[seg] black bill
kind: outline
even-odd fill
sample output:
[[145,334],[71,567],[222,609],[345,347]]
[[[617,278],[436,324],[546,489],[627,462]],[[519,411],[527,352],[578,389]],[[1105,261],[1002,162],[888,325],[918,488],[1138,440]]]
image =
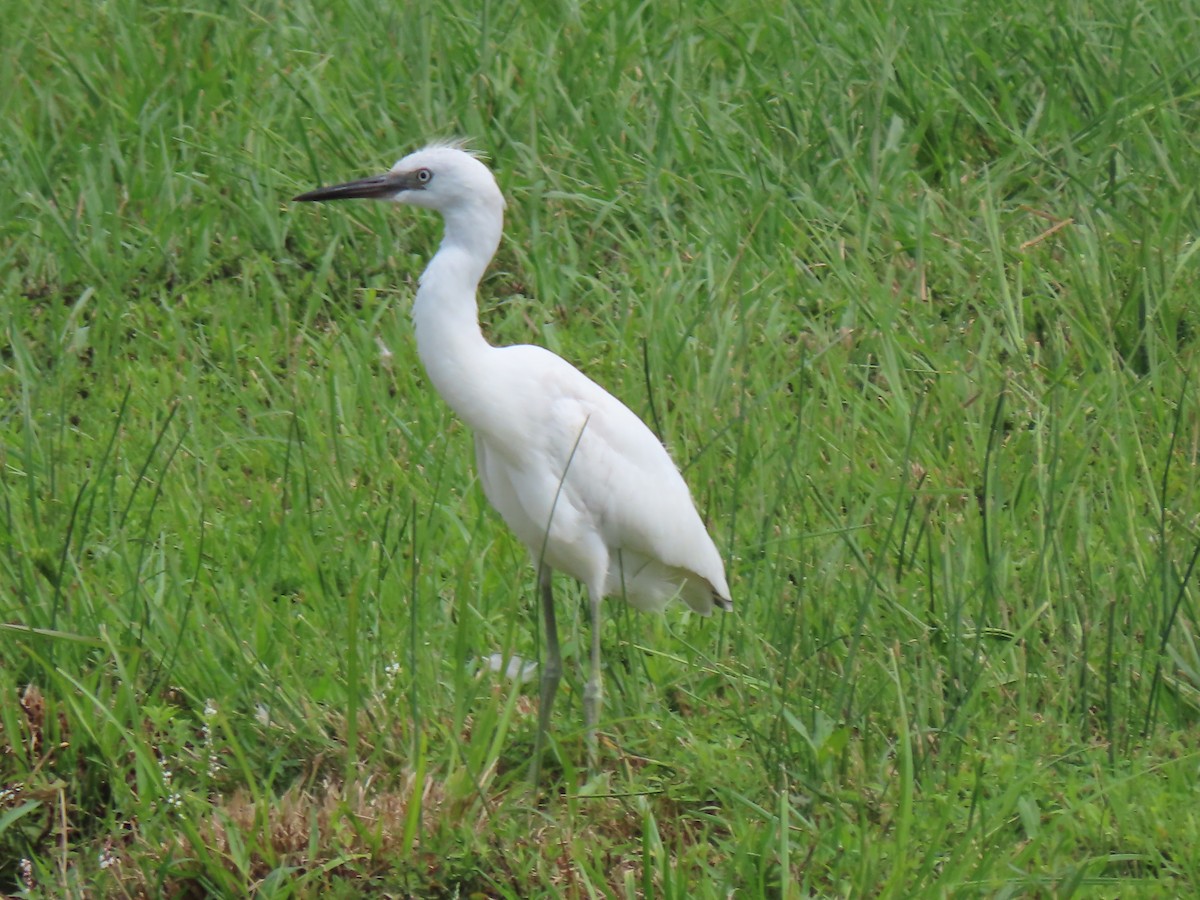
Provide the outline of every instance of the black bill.
[[402,191],[421,187],[411,173],[387,173],[382,175],[370,177],[337,185],[318,188],[294,197],[293,201],[324,201],[354,199],[387,199]]

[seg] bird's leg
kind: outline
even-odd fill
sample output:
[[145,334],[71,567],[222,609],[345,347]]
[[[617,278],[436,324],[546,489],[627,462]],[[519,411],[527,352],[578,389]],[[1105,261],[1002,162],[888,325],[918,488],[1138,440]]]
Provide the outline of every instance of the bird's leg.
[[585,686],[583,699],[587,734],[587,751],[589,775],[594,775],[597,769],[597,755],[598,747],[597,730],[602,703],[602,688],[600,658],[601,608],[602,596],[599,591],[589,589],[589,595],[591,619],[591,645],[590,676]]
[[536,790],[538,785],[543,749],[548,731],[555,694],[562,675],[562,665],[552,593],[552,570],[540,563],[538,576],[546,638],[546,659],[541,674],[538,725],[531,768],[531,780]]

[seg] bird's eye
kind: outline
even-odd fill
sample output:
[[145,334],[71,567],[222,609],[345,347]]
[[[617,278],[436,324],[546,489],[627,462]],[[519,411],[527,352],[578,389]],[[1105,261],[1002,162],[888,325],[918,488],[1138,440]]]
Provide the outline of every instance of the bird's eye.
[[432,172],[426,168],[417,169],[416,178],[419,183],[424,184],[429,183],[432,178]]

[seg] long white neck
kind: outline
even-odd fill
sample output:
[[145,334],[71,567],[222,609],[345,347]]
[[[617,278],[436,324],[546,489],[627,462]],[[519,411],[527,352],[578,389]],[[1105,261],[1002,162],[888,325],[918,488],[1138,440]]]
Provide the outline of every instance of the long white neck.
[[483,337],[479,324],[476,297],[478,284],[498,246],[503,226],[502,199],[499,204],[482,199],[477,203],[444,212],[445,232],[441,245],[421,276],[412,311],[418,353],[434,387],[456,413],[471,427],[479,421],[481,399],[477,386],[486,379],[483,367],[492,348]]

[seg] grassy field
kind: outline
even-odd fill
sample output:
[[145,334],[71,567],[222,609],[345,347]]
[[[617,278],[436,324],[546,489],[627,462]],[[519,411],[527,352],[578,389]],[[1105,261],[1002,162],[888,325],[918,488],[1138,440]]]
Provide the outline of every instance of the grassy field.
[[[416,897],[1189,896],[1200,892],[1200,572],[1200,258],[1200,10],[1183,0],[979,3],[518,3],[104,2],[0,0],[0,750],[0,893],[34,897]],[[676,605],[660,618],[608,604],[601,776],[586,778],[580,694],[589,633],[577,585],[558,584],[567,668],[542,795],[527,784],[538,688],[477,671],[490,654],[539,654],[534,571],[475,483],[471,438],[424,381],[407,317],[416,278],[439,237],[437,217],[373,204],[291,205],[295,192],[380,171],[430,138],[467,136],[489,157],[509,201],[506,239],[480,291],[481,320],[494,343],[542,343],[571,360],[645,417],[677,458],[729,567],[735,613],[702,620]]]

